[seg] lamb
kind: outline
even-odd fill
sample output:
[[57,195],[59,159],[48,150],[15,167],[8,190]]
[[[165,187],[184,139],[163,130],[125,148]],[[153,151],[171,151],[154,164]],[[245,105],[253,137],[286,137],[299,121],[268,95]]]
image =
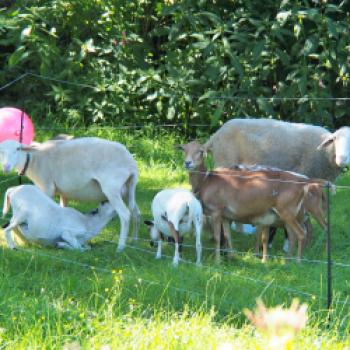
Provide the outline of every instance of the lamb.
[[[302,175],[287,171],[265,170],[254,171],[236,170],[225,168],[216,168],[213,172],[208,172],[204,164],[204,148],[196,142],[191,142],[182,146],[185,156],[184,164],[186,169],[190,171],[189,177],[192,191],[201,202],[205,214],[211,216],[216,244],[215,258],[218,263],[220,259],[220,237],[222,228],[229,247],[232,250],[228,219],[242,223],[250,223],[256,225],[258,233],[265,232],[267,227],[282,222],[286,226],[290,240],[289,255],[293,252],[296,237],[298,241],[298,261],[300,261],[302,244],[306,234],[305,228],[299,217],[304,213],[304,201],[311,185],[324,186],[324,180],[311,180]],[[267,242],[263,242],[263,262],[267,257]]]
[[[140,220],[140,212],[135,200],[135,193],[138,176],[137,164],[125,146],[119,143],[93,137],[50,141],[32,146],[26,146],[12,140],[8,140],[0,143],[0,159],[4,172],[9,172],[15,169],[22,175],[26,175],[45,193],[51,198],[58,193],[63,199],[62,204],[65,204],[67,200],[72,199],[80,201],[92,201],[99,202],[108,200],[117,213],[121,223],[121,231],[117,251],[124,250],[129,228],[130,216],[132,216],[134,227],[134,237],[136,239]],[[128,208],[123,200],[128,199]]]
[[65,249],[77,249],[82,251],[90,248],[87,242],[99,233],[116,214],[114,208],[107,202],[101,203],[97,209],[92,212],[87,214],[83,214],[73,208],[65,207],[61,207],[54,201],[34,185],[22,185],[9,188],[5,193],[3,209],[3,216],[7,214],[11,206],[12,209],[12,216],[9,224],[5,229],[5,235],[9,248],[15,249],[16,247],[13,237],[13,230],[27,241],[34,242],[46,246],[53,246]]
[[180,239],[194,227],[196,234],[196,250],[197,258],[196,262],[199,266],[201,262],[201,236],[203,217],[201,204],[190,191],[183,189],[166,189],[157,193],[152,202],[152,207],[153,221],[144,221],[150,228],[150,234],[153,242],[158,241],[158,247],[156,255],[156,259],[161,259],[161,244],[162,246],[161,234],[167,237],[172,237],[175,242],[175,251],[173,259],[173,265],[177,266],[179,262],[179,245]]

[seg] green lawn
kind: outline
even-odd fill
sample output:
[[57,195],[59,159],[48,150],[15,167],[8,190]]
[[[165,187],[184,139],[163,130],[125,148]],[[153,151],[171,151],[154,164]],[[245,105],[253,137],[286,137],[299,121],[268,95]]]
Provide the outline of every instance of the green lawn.
[[[274,258],[264,265],[253,254],[255,237],[233,233],[234,246],[239,252],[233,261],[224,260],[220,265],[215,265],[211,242],[207,233],[203,233],[203,255],[203,267],[195,267],[195,247],[185,247],[183,253],[184,260],[177,269],[171,266],[173,247],[165,245],[164,254],[168,256],[159,261],[154,260],[155,250],[149,246],[147,228],[142,224],[139,242],[129,241],[127,248],[121,254],[115,252],[119,229],[117,218],[92,242],[92,250],[84,253],[51,249],[25,244],[18,251],[9,251],[1,234],[0,274],[0,348],[19,349],[80,349],[147,349],[264,349],[264,340],[248,323],[243,313],[244,308],[254,309],[258,297],[269,306],[283,304],[289,306],[294,297],[309,305],[309,323],[295,342],[295,349],[344,349],[350,346],[349,296],[350,278],[350,266],[335,265],[333,269],[334,306],[327,324],[327,266],[322,263],[302,262],[285,264],[283,258]],[[138,160],[140,176],[137,192],[137,200],[144,218],[150,218],[150,204],[153,197],[159,190],[169,187],[188,187],[187,175],[182,168],[181,154],[171,147],[182,139],[164,134],[155,136],[150,133],[145,136],[97,129],[87,131],[86,135],[97,135],[125,143]],[[343,188],[331,200],[331,218],[333,257],[335,261],[350,264],[350,244],[347,224],[350,190]],[[315,224],[315,238],[311,247],[304,254],[305,259],[326,260],[324,232]],[[271,255],[282,255],[283,234],[275,238]],[[18,180],[14,179],[0,183],[2,194],[9,185],[16,185]],[[350,176],[345,174],[338,181],[338,185],[350,185]],[[86,211],[94,205],[71,204]],[[186,237],[185,244],[194,245],[194,237]],[[40,134],[39,139],[47,138],[49,134]],[[0,181],[12,178],[1,176]]]

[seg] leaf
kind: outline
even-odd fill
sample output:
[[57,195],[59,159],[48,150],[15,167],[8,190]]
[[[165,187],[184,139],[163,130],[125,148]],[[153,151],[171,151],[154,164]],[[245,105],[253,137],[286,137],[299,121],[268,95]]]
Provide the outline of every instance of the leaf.
[[211,126],[217,126],[219,123],[225,105],[225,101],[223,99],[219,104],[214,113],[211,117]]
[[233,55],[230,55],[230,60],[235,69],[236,73],[237,73],[241,76],[245,75],[244,74],[244,69],[242,65],[239,61],[237,57]]
[[329,36],[334,38],[337,39],[339,35],[335,24],[334,23],[330,18],[327,18],[327,25],[328,31],[330,35]]
[[217,96],[217,92],[212,90],[209,90],[199,97],[198,102],[208,99],[216,98],[214,97]]
[[25,46],[20,46],[18,49],[11,54],[8,60],[8,64],[10,67],[14,66],[18,64],[30,55],[29,54],[26,50],[25,52]]
[[254,57],[259,57],[265,46],[265,40],[261,40],[263,41],[259,41],[254,47],[252,52]]
[[288,66],[290,62],[290,58],[288,54],[287,53],[283,51],[278,48],[276,48],[276,53],[278,57],[281,61],[284,64],[282,65]]
[[167,117],[168,120],[172,120],[174,118],[175,114],[175,108],[172,106],[168,108]]

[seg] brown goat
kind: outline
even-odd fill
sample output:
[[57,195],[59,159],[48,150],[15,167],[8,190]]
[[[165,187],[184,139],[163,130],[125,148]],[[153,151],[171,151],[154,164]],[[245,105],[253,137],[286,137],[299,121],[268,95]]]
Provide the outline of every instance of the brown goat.
[[[305,212],[310,214],[314,217],[321,227],[325,230],[327,226],[327,223],[325,219],[326,215],[327,205],[327,199],[323,190],[323,187],[328,184],[326,181],[317,179],[310,180],[306,175],[304,180],[309,182],[308,192],[304,200],[304,204]],[[270,171],[283,171],[282,169],[275,167],[256,165],[234,164],[230,169],[238,170],[253,171],[259,171],[263,170]],[[307,214],[305,217],[300,211],[299,217],[299,221],[305,225],[306,230],[305,245],[309,244],[312,240],[313,236],[313,229],[310,221]],[[256,253],[260,252],[259,251],[259,240],[257,235],[256,249]],[[276,222],[274,226],[284,227],[282,222]],[[300,174],[296,174],[299,176],[304,176]],[[333,185],[331,190],[334,190]]]
[[320,186],[322,180],[316,180],[315,184],[305,176],[290,172],[273,170],[263,170],[255,171],[237,170],[226,168],[218,168],[209,173],[204,163],[204,148],[195,141],[179,147],[185,152],[184,166],[190,171],[189,178],[192,190],[201,202],[205,214],[211,216],[216,245],[215,256],[218,263],[220,259],[220,236],[222,228],[230,250],[232,249],[229,226],[229,221],[234,221],[242,223],[250,223],[257,226],[258,236],[263,238],[263,262],[267,257],[267,249],[268,227],[282,221],[287,229],[290,242],[289,251],[289,256],[293,253],[296,238],[298,242],[298,260],[300,261],[302,249],[302,244],[306,235],[306,230],[299,217],[304,217],[304,201],[310,186]]

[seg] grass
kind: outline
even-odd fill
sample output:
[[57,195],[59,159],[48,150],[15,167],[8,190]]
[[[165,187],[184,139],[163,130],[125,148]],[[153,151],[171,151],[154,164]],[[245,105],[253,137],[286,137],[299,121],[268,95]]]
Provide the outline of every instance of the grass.
[[[285,264],[282,258],[271,259],[264,265],[252,254],[255,237],[233,234],[235,248],[245,254],[237,254],[233,261],[224,260],[221,265],[215,265],[212,250],[203,250],[203,267],[199,268],[193,264],[181,262],[178,268],[172,268],[171,259],[164,257],[160,262],[154,259],[155,252],[149,245],[147,228],[141,225],[139,242],[130,242],[125,251],[119,254],[115,253],[119,221],[114,219],[103,232],[93,240],[93,250],[84,253],[58,250],[25,244],[17,251],[10,251],[2,238],[0,250],[0,347],[12,349],[166,349],[263,349],[264,339],[247,322],[241,310],[254,308],[257,298],[261,298],[269,307],[279,304],[289,305],[295,296],[309,305],[309,323],[295,341],[295,349],[344,349],[350,346],[349,304],[343,304],[349,299],[350,267],[333,266],[334,307],[329,316],[326,307],[327,285],[327,268],[325,264],[302,262]],[[137,191],[137,200],[144,218],[150,218],[150,204],[154,195],[161,189],[169,187],[188,187],[187,174],[182,170],[180,154],[171,147],[181,141],[181,137],[164,134],[155,137],[150,130],[145,135],[128,132],[121,133],[108,129],[95,129],[83,133],[122,141],[135,155],[139,163],[140,179]],[[347,221],[349,190],[341,188],[331,201],[332,244],[334,261],[349,263],[350,247]],[[303,254],[306,259],[326,260],[324,233],[315,225],[315,238],[312,246]],[[195,248],[184,247],[183,259],[195,263]],[[283,238],[281,234],[275,241],[271,254],[280,255]],[[350,185],[350,175],[345,173],[338,181],[338,185]],[[8,186],[18,184],[15,178],[5,183],[0,183],[2,194]],[[71,204],[83,211],[94,206],[78,203]],[[165,245],[164,255],[172,256],[174,248]],[[203,246],[212,247],[209,237],[204,233]],[[185,243],[194,244],[194,237],[187,237]],[[47,133],[37,136],[43,140],[51,135]],[[0,181],[11,178],[1,176]]]

